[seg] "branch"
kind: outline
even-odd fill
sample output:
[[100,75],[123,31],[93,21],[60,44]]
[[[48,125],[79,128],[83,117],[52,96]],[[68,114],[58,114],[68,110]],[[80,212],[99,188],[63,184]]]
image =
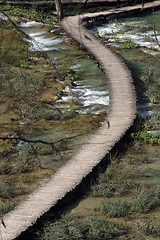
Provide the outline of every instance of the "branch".
[[6,4],[15,5],[32,5],[41,6],[51,4],[53,4],[53,0],[51,1],[35,1],[37,2],[33,1],[19,1],[21,0],[17,1],[19,0],[15,1],[11,0],[10,1],[6,0],[2,0],[1,2],[0,0],[0,5],[5,3],[6,1]]
[[[31,39],[32,39],[32,38],[18,27],[11,19],[8,15],[9,14],[7,14],[2,10],[0,10],[0,14],[1,13],[8,18],[8,19],[13,25],[16,29],[24,35],[25,35],[26,38]],[[6,1],[7,0],[5,0],[5,1]]]
[[154,14],[154,6],[153,8],[153,29],[155,38],[158,45],[160,48],[160,43],[157,37],[156,26]]
[[73,136],[60,139],[54,142],[48,142],[38,139],[40,140],[35,140],[27,139],[23,137],[19,136],[15,136],[9,137],[8,136],[0,137],[0,140],[16,140],[25,142],[30,143],[40,143],[48,145],[53,145],[62,141],[65,141],[70,139],[75,138],[84,134],[85,133],[83,133]]
[[156,29],[155,22],[154,25],[154,35],[157,43],[160,48],[160,43],[157,37]]
[[[8,18],[8,19],[18,31],[24,35],[24,36],[32,42],[30,43],[33,44],[32,41],[33,43],[33,40],[38,47],[38,44],[35,39],[30,36],[30,35],[26,33],[17,26],[11,19],[8,15],[9,14],[7,14],[2,10],[0,10],[0,14],[1,13]],[[44,52],[42,52],[39,48],[39,52],[40,51],[42,56],[46,59],[47,59],[51,62],[49,63],[52,64],[52,62]],[[7,0],[3,0],[5,1]]]
[[142,12],[144,8],[144,0],[142,0],[142,4],[141,11]]

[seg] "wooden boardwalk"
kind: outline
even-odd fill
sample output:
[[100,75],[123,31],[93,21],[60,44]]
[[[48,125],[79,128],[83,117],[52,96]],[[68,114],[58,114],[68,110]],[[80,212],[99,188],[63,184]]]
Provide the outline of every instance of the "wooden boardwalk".
[[[102,68],[106,75],[109,88],[110,100],[109,111],[107,117],[102,126],[79,151],[76,155],[71,158],[65,165],[52,176],[48,182],[39,188],[30,195],[11,212],[4,216],[4,220],[6,227],[1,226],[2,240],[13,240],[30,226],[42,215],[49,210],[52,206],[56,205],[57,201],[63,198],[66,194],[77,186],[88,173],[92,171],[93,167],[97,165],[120,139],[124,135],[126,131],[132,124],[135,117],[136,109],[136,100],[134,88],[130,72],[122,61],[109,49],[105,46],[83,27],[81,23],[83,19],[102,16],[106,16],[115,13],[117,15],[118,11],[89,14],[65,18],[62,22],[62,26],[66,32],[87,49],[97,60],[101,64]],[[119,11],[126,11],[135,10],[133,8],[124,8]],[[108,128],[108,120],[110,124],[110,128]]]

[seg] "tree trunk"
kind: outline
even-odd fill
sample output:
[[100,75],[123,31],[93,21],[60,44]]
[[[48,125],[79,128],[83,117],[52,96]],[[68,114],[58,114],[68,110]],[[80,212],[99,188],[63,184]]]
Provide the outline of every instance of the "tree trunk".
[[63,18],[63,10],[61,0],[55,0],[55,4],[57,13],[57,17],[59,21]]

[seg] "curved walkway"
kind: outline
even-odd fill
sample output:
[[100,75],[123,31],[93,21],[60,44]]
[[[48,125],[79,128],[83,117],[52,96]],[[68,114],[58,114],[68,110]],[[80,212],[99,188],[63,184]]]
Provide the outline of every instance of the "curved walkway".
[[126,131],[132,124],[135,117],[136,107],[136,102],[134,89],[130,72],[122,61],[109,49],[105,46],[84,28],[81,23],[84,19],[102,16],[106,16],[112,14],[116,14],[123,11],[128,11],[135,10],[135,7],[123,8],[119,11],[112,11],[65,18],[62,22],[62,26],[66,32],[87,49],[97,60],[101,64],[102,68],[106,75],[109,88],[110,98],[110,102],[108,115],[102,126],[80,150],[76,155],[72,157],[70,161],[54,174],[47,183],[43,185],[35,191],[29,196],[11,212],[4,216],[4,220],[6,227],[1,226],[2,240],[11,240],[17,237],[21,232],[26,230],[30,226],[42,215],[49,210],[52,206],[56,205],[57,201],[63,198],[66,194],[77,186],[88,173],[92,171],[93,167],[96,166],[120,139]]

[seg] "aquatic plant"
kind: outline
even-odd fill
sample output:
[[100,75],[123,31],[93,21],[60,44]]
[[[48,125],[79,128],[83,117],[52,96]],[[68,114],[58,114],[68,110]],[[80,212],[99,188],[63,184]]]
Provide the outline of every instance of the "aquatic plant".
[[35,21],[40,22],[47,24],[53,25],[54,24],[58,24],[57,18],[54,16],[53,16],[52,12],[45,13],[45,8],[38,8],[33,5],[31,9],[22,7],[17,8],[16,6],[7,5],[3,4],[5,5],[1,5],[0,8],[1,9],[6,12],[13,16],[22,17]]
[[[41,78],[34,76],[24,71],[19,72],[17,71],[12,71],[7,68],[4,68],[3,70],[4,76],[3,74],[1,85],[2,83],[2,94],[6,96],[14,97],[18,98],[17,97],[21,98],[23,95],[23,100],[25,96],[27,96],[26,97],[35,95],[39,89],[40,87],[45,85],[45,81]],[[10,82],[10,78],[12,79]],[[25,85],[25,89],[24,87]]]
[[141,160],[142,163],[150,163],[150,158],[145,154],[143,154]]
[[156,104],[154,103],[159,103],[160,97],[160,93],[156,86],[151,86],[150,88],[149,86],[149,90],[148,88],[145,93],[144,93],[147,98],[148,98],[150,102]]
[[159,136],[158,136],[155,134],[149,132],[145,130],[141,130],[143,131],[132,134],[132,138],[133,136],[134,138],[144,142],[145,143],[149,143],[153,145],[160,145],[160,141]]
[[[109,180],[104,177],[104,180],[102,181],[98,180],[98,182],[92,186],[91,191],[92,189],[91,195],[95,197],[108,197],[119,196],[117,195],[123,196],[130,193],[130,191],[137,188],[137,184],[132,181],[128,179],[124,179],[123,176],[121,180],[120,179],[118,180],[114,179],[114,178]],[[118,165],[117,168],[119,168]],[[117,170],[118,172],[118,169]]]
[[21,62],[21,65],[19,65],[23,68],[27,68],[25,69],[29,68],[30,63],[29,59],[23,59],[19,62]]
[[78,76],[76,72],[71,72],[73,73],[68,73],[68,74],[65,78],[64,84],[67,86],[72,87],[70,86],[74,86],[74,80],[75,82],[78,78]]
[[[132,134],[131,132],[131,137],[132,139],[136,139],[146,143],[149,143],[153,145],[159,145],[160,143],[160,141],[159,136],[151,132],[157,129],[160,123],[159,121],[153,122],[145,122],[145,119],[143,117],[142,118],[138,112],[133,127],[131,128]],[[135,146],[137,144],[139,144],[135,142]]]
[[0,5],[0,9],[2,9],[4,11],[8,11],[12,9],[12,6],[11,5],[3,4],[5,5]]
[[109,36],[106,34],[104,34],[103,36],[102,34],[101,41],[105,42],[109,40]]
[[124,49],[133,49],[138,48],[141,46],[139,44],[132,42],[134,43],[126,43],[121,45],[121,48]]

